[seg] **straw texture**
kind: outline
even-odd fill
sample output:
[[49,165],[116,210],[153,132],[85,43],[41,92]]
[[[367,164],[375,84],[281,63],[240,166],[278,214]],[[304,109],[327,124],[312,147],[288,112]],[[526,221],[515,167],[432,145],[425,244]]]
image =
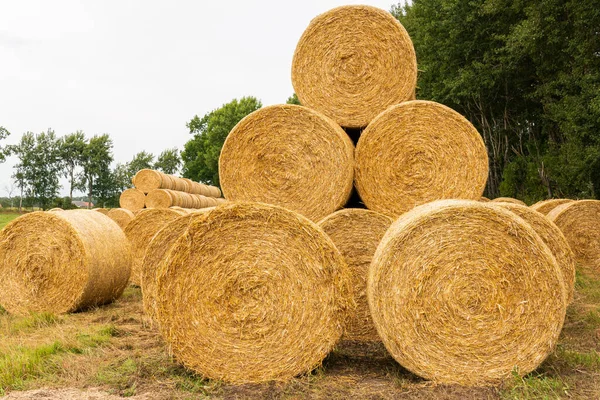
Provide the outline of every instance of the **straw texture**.
[[300,213],[314,221],[320,220],[343,206],[347,201],[352,190],[353,168],[353,144],[343,130],[332,121],[321,114],[302,106],[292,105],[278,105],[259,109],[241,120],[231,131],[224,144],[219,161],[220,182],[225,198],[232,201],[257,201],[281,206]]
[[209,197],[220,197],[221,193],[220,189],[216,187],[202,184],[189,179],[166,174],[156,170],[148,169],[141,169],[132,180],[137,189],[141,190],[145,193],[149,193],[154,190],[159,189],[165,189],[193,194],[198,194]]
[[101,213],[105,215],[107,215],[109,211],[109,209],[105,208],[93,208],[92,211],[100,212]]
[[573,202],[573,200],[569,199],[549,199],[547,200],[539,201],[531,206],[532,209],[545,215],[546,215],[556,207],[560,205]]
[[484,196],[481,196],[479,200],[481,202],[489,202],[492,201],[488,198]]
[[129,279],[131,258],[129,246],[121,229],[108,217],[100,213],[87,210],[71,210],[69,211],[34,212],[19,217],[6,226],[0,233],[0,303],[9,313],[22,315],[34,312],[66,313],[111,302],[121,295]]
[[527,206],[527,204],[520,200],[508,197],[499,197],[492,200],[491,201],[491,202],[500,203],[506,203],[517,204],[525,206]]
[[114,221],[124,230],[129,223],[133,220],[135,216],[133,212],[129,210],[122,208],[112,208],[106,215]]
[[558,339],[565,318],[566,302],[564,285],[559,267],[547,246],[529,225],[515,214],[499,207],[475,201],[443,200],[418,207],[405,214],[392,224],[376,251],[370,270],[368,289],[368,298],[374,322],[388,351],[403,366],[420,376],[437,382],[467,385],[485,385],[511,378],[514,370],[523,375],[533,370],[551,353]]
[[404,28],[389,12],[369,6],[343,6],[331,10],[318,16],[312,20],[300,39],[295,50],[292,67],[292,84],[301,103],[326,115],[342,126],[352,128],[364,127],[376,116],[390,106],[410,99],[414,96],[417,78],[416,57],[412,41]]
[[392,223],[392,219],[380,213],[364,209],[343,209],[332,214],[319,222],[319,226],[327,233],[343,256],[350,269],[352,277],[352,286],[357,307],[355,312],[351,316],[347,329],[343,339],[359,341],[381,341],[372,320],[366,294],[368,270],[374,254],[383,236]]
[[203,218],[192,221],[186,231],[174,244],[157,276],[157,321],[163,335],[176,358],[189,368],[205,377],[235,383],[247,383],[290,379],[319,365],[341,336],[352,302],[349,271],[335,245],[319,227],[298,214],[280,207],[257,203],[230,203],[216,208]]
[[357,144],[355,156],[356,160],[355,185],[360,196],[367,208],[395,217],[400,215],[418,205],[439,199],[459,198],[477,200],[481,198],[488,177],[488,156],[482,138],[470,122],[453,110],[441,104],[429,101],[414,100],[406,102],[389,108],[376,117],[363,132]]
[[185,214],[185,212],[164,208],[156,209],[147,209],[138,213],[133,220],[125,228],[124,232],[131,245],[132,259],[132,269],[130,281],[131,284],[139,286],[141,279],[142,262],[146,251],[154,235],[168,223]]
[[143,191],[133,188],[124,190],[121,194],[119,202],[121,208],[127,209],[133,212],[143,209],[145,207],[145,203],[146,197]]
[[565,203],[556,207],[548,214],[548,218],[556,224],[562,232],[575,255],[576,262],[583,268],[593,273],[597,276],[600,276],[600,201],[596,200],[583,200],[579,201]]
[[166,174],[159,171],[148,169],[142,169],[136,173],[133,181],[137,189],[147,193],[154,189],[165,188],[172,188],[172,183]]
[[548,247],[554,256],[561,270],[566,291],[566,295],[568,303],[573,302],[575,278],[575,257],[566,239],[558,227],[542,214],[534,210],[529,207],[518,204],[497,202],[492,204],[502,207],[516,214],[529,224],[541,238]]

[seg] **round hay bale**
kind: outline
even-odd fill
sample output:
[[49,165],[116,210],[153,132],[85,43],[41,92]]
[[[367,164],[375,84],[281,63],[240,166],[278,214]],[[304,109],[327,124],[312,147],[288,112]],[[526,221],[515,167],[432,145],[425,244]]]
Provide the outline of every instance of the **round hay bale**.
[[125,228],[124,232],[131,245],[132,258],[130,283],[139,286],[141,278],[141,271],[143,259],[147,248],[154,235],[164,226],[169,222],[184,214],[184,212],[167,208],[152,208],[140,212],[135,217]]
[[556,207],[560,205],[573,202],[575,200],[567,199],[549,199],[547,200],[539,201],[531,206],[532,209],[545,215],[546,215]]
[[552,351],[558,339],[566,313],[565,289],[560,269],[549,249],[530,225],[510,211],[475,201],[443,200],[420,206],[401,216],[387,231],[374,256],[368,280],[368,299],[374,323],[388,351],[401,365],[420,376],[437,382],[467,385],[487,385],[511,378],[514,371],[524,375],[535,369]]
[[209,190],[210,194],[209,198],[210,197],[217,198],[220,198],[222,194],[220,189],[218,187],[212,186],[207,186]]
[[133,188],[131,189],[127,189],[123,191],[120,197],[119,203],[121,208],[127,209],[133,212],[143,209],[145,207],[146,197],[145,193],[141,190]]
[[520,200],[508,197],[499,197],[492,200],[491,201],[491,202],[498,203],[506,203],[517,204],[525,206],[527,206],[527,204]]
[[321,229],[297,213],[273,205],[238,202],[217,207],[203,218],[192,221],[183,235],[176,240],[157,273],[156,302],[157,322],[166,341],[176,358],[190,369],[208,378],[235,383],[247,383],[290,379],[319,365],[340,338],[353,303],[350,282],[350,273],[341,255],[333,243]]
[[565,286],[567,300],[570,304],[573,300],[575,280],[575,257],[566,239],[558,227],[542,214],[526,206],[513,203],[492,202],[491,205],[502,207],[516,214],[529,224],[541,238],[548,247],[554,256],[561,270],[563,279]]
[[126,227],[135,217],[134,213],[132,211],[122,208],[112,208],[106,215],[114,221],[124,230]]
[[136,173],[134,179],[136,188],[146,193],[150,192],[151,190],[160,188],[171,189],[173,185],[171,181],[169,176],[159,171],[154,170],[150,169],[142,169]]
[[492,201],[488,198],[484,196],[481,196],[479,200],[481,202],[489,202]]
[[228,202],[226,199],[222,198],[217,198],[214,200],[218,203],[216,204],[219,205],[224,204]]
[[109,209],[105,208],[93,208],[92,211],[100,212],[101,213],[105,215],[107,215],[109,211]]
[[231,201],[254,201],[281,206],[300,213],[315,221],[319,220],[340,208],[346,203],[352,190],[353,166],[353,144],[341,128],[323,115],[305,107],[294,105],[276,105],[257,110],[240,121],[229,134],[223,146],[219,161],[219,172],[221,187],[226,198]]
[[411,39],[402,25],[388,12],[374,7],[353,5],[335,8],[314,18],[310,23],[297,44],[292,63],[292,83],[301,104],[323,113],[344,127],[359,128],[367,126],[369,122],[388,107],[410,99],[414,95],[417,81],[417,67],[415,51]]
[[152,189],[146,196],[146,206],[149,208],[168,208],[172,206],[177,205],[174,196],[174,192],[170,190],[166,189]]
[[600,276],[600,201],[596,200],[581,200],[579,201],[569,202],[558,206],[548,213],[547,217],[558,226],[564,235],[571,248],[575,255],[575,260],[582,268],[595,274],[595,276]]
[[351,316],[344,336],[345,340],[368,341],[381,341],[372,320],[366,294],[369,267],[375,252],[383,236],[392,223],[392,219],[380,213],[364,209],[342,209],[323,219],[318,224],[332,240],[343,256],[350,269],[352,280],[352,286],[357,309]]
[[50,212],[59,211],[63,211],[63,209],[58,207],[54,208],[47,210]]
[[483,140],[473,125],[464,117],[448,107],[435,102],[417,100],[406,102],[389,108],[376,117],[362,133],[357,145],[355,155],[356,164],[355,177],[355,185],[360,197],[368,208],[395,217],[421,204],[440,199],[464,199],[479,200],[485,187],[488,175],[488,156]]
[[23,315],[34,312],[66,313],[108,303],[116,299],[122,294],[129,278],[131,257],[129,245],[121,229],[108,217],[100,213],[87,210],[68,210],[70,211],[35,212],[24,215],[9,223],[0,233],[0,304],[11,314]]

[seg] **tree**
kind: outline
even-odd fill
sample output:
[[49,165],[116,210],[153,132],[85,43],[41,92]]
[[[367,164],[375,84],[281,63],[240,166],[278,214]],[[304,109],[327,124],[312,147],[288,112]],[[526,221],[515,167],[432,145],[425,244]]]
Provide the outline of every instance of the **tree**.
[[[0,163],[4,162],[7,155],[11,153],[9,148],[4,148],[0,147]],[[4,139],[10,135],[10,132],[5,128],[1,126],[0,127],[0,140]]]
[[154,165],[154,168],[163,172],[167,174],[174,174],[178,171],[181,164],[181,159],[178,150],[175,148],[164,150],[158,157],[157,161]]
[[219,185],[218,162],[221,149],[226,138],[233,127],[244,117],[262,107],[262,103],[254,97],[245,97],[238,100],[236,99],[209,113],[200,118],[196,115],[191,121],[186,124],[193,138],[185,144],[181,157],[183,161],[183,173],[184,177],[214,185]]
[[79,187],[76,174],[76,168],[80,167],[83,161],[83,154],[86,147],[86,141],[84,133],[81,130],[65,136],[60,140],[60,155],[64,168],[63,174],[69,181],[69,197],[72,202],[73,196],[73,190]]
[[19,212],[22,208],[24,195],[28,194],[28,183],[26,179],[26,172],[31,168],[33,161],[32,159],[33,155],[33,150],[35,146],[35,137],[33,133],[27,131],[21,138],[20,142],[16,145],[8,146],[7,153],[11,155],[15,155],[19,160],[14,167],[15,172],[13,173],[12,177],[20,191],[19,202]]
[[287,104],[301,105],[301,104],[296,94],[297,93],[293,93],[293,95],[289,97],[286,101],[286,105]]
[[133,159],[127,164],[129,168],[131,177],[133,177],[139,170],[144,169],[151,169],[153,165],[154,155],[145,151],[142,151],[134,155]]
[[104,195],[107,191],[104,186],[110,173],[110,165],[113,160],[112,150],[113,144],[108,134],[97,135],[90,139],[84,150],[82,162],[83,172],[81,176],[81,182],[87,189],[88,201],[91,205],[93,196],[99,191]]

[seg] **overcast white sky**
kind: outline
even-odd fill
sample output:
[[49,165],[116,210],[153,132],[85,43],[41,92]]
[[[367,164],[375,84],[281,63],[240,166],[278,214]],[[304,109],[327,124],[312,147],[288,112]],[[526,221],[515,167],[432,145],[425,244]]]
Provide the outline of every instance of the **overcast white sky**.
[[[57,1],[0,1],[0,124],[13,134],[1,144],[16,143],[26,130],[38,133],[52,127],[59,136],[82,129],[88,137],[108,132],[113,139],[115,160],[119,162],[129,161],[135,153],[144,150],[157,154],[169,147],[181,148],[190,137],[185,125],[195,114],[202,115],[236,98],[253,94],[265,105],[283,103],[293,92],[290,75],[292,57],[297,41],[313,17],[336,6],[347,4],[368,4],[388,10],[398,1],[388,0],[354,1],[350,0],[256,1],[241,0],[227,1]],[[0,166],[0,195],[6,195],[5,187],[11,180],[12,168],[16,161],[12,158]]]

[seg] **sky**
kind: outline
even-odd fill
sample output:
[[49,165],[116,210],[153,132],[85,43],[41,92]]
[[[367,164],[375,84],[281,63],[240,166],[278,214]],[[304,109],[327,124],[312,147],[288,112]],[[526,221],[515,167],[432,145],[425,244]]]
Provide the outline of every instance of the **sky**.
[[[0,124],[12,133],[1,145],[17,143],[24,132],[40,133],[51,127],[58,136],[81,130],[89,137],[107,132],[113,138],[115,162],[127,162],[138,152],[144,150],[157,155],[165,149],[175,147],[181,149],[191,136],[185,125],[194,115],[202,116],[237,97],[254,96],[267,105],[284,103],[293,92],[291,81],[291,63],[296,44],[312,18],[334,7],[347,4],[367,4],[389,10],[396,0],[353,0],[253,1],[244,0],[220,1],[121,1],[20,0],[0,2]],[[0,166],[0,196],[6,196],[16,160],[13,156]],[[63,178],[62,195],[69,193]]]

